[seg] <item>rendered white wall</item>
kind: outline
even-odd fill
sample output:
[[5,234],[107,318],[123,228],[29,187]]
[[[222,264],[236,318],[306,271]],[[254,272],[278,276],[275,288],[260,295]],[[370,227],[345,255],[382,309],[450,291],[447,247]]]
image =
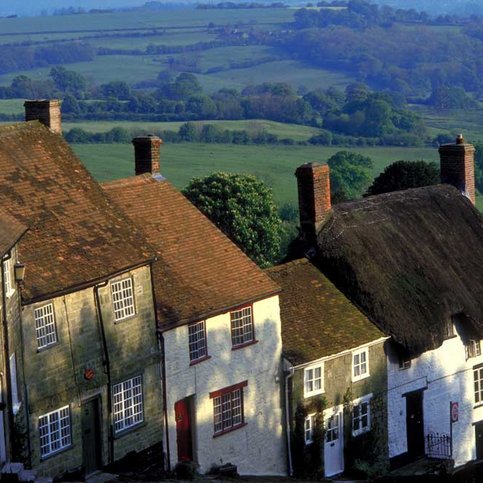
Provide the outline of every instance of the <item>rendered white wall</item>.
[[410,369],[400,370],[396,357],[388,357],[388,418],[389,454],[391,458],[407,451],[406,414],[406,399],[403,394],[420,389],[427,388],[423,392],[424,432],[425,436],[430,432],[450,434],[450,401],[459,402],[459,421],[453,424],[453,457],[457,467],[475,458],[475,432],[473,423],[483,419],[483,406],[475,408],[474,395],[473,366],[483,363],[483,356],[466,359],[465,348],[461,338],[455,330],[456,336],[445,341],[438,349],[426,352],[416,359],[413,359]]
[[[253,309],[256,344],[232,351],[229,312],[206,320],[208,353],[212,358],[190,367],[188,344],[188,326],[183,326],[164,333],[166,352],[166,376],[170,457],[172,468],[177,463],[176,425],[174,414],[174,402],[194,395],[195,413],[193,446],[194,458],[199,465],[200,472],[206,472],[214,465],[230,463],[237,465],[239,474],[262,475],[281,475],[286,473],[285,447],[282,429],[282,418],[280,389],[281,379],[281,333],[278,295],[255,303]],[[213,419],[213,402],[208,393],[245,381],[249,383],[244,389],[244,417],[246,426],[214,438]]]

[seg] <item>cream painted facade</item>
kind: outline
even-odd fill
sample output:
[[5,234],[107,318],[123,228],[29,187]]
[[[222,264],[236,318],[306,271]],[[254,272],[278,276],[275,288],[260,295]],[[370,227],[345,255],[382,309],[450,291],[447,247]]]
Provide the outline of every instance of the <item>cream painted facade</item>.
[[[407,395],[420,392],[422,398],[424,437],[431,433],[450,435],[450,402],[458,403],[458,421],[453,424],[453,457],[456,467],[476,458],[475,431],[474,424],[483,420],[483,404],[475,404],[474,373],[473,368],[483,363],[483,355],[467,358],[465,347],[456,324],[454,336],[444,341],[441,347],[424,353],[411,361],[411,366],[406,369],[400,369],[398,360],[393,353],[388,355],[388,413],[389,457],[393,458],[408,452],[407,411]],[[425,442],[425,452],[429,451]]]
[[[230,311],[206,320],[207,345],[209,358],[190,366],[189,345],[189,330],[187,325],[164,332],[165,345],[168,427],[171,467],[178,461],[177,434],[174,406],[176,402],[189,397],[193,459],[199,466],[199,471],[206,472],[214,465],[235,464],[240,474],[261,475],[286,475],[285,447],[282,426],[281,393],[281,333],[278,295],[253,303],[255,343],[232,350]],[[243,388],[244,426],[214,437],[214,402],[210,393],[245,381],[247,385]]]

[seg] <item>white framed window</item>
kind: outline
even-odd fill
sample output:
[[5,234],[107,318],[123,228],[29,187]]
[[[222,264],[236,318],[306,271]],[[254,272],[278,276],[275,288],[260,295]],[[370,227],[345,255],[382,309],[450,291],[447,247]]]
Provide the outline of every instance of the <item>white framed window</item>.
[[57,339],[55,321],[53,303],[47,304],[34,310],[34,314],[36,329],[36,334],[38,349],[41,349],[57,343]]
[[112,392],[113,400],[113,410],[114,432],[117,433],[130,428],[143,422],[143,401],[142,376],[137,376],[113,386]]
[[474,390],[475,404],[479,404],[483,403],[483,365],[480,365],[473,367],[474,381]]
[[122,280],[111,283],[111,288],[114,311],[114,318],[116,322],[132,316],[135,315],[135,310],[132,278],[129,277]]
[[353,436],[357,436],[361,434],[370,430],[371,426],[371,419],[370,402],[373,394],[369,394],[358,399],[352,402],[352,432]]
[[481,356],[481,347],[480,340],[474,339],[469,339],[465,345],[466,359],[477,357]]
[[411,358],[408,356],[404,355],[400,355],[398,362],[400,371],[401,370],[405,370],[410,368],[412,364]]
[[313,443],[313,437],[315,422],[315,418],[316,414],[314,412],[313,414],[309,414],[305,419],[304,424],[304,441],[306,445]]
[[68,405],[61,408],[41,416],[40,415],[39,422],[40,450],[41,457],[44,458],[70,447],[72,443],[71,436],[71,428],[70,409]]
[[352,352],[352,381],[357,381],[365,378],[369,376],[369,352],[368,348],[365,348],[360,350]]
[[324,380],[323,375],[324,367],[323,363],[317,365],[308,367],[304,369],[304,397],[307,397],[323,393],[324,391]]
[[244,425],[244,393],[243,388],[247,386],[247,381],[210,393],[210,398],[213,399],[214,423],[214,436],[230,431],[234,430]]
[[12,281],[11,259],[8,259],[3,261],[3,274],[5,294],[9,298],[15,291],[14,285]]
[[195,323],[190,324],[188,328],[189,334],[189,354],[191,362],[199,360],[207,357],[207,347],[206,328],[205,321],[200,321]]
[[249,306],[230,312],[232,346],[240,345],[254,341],[254,328],[253,319],[252,306]]

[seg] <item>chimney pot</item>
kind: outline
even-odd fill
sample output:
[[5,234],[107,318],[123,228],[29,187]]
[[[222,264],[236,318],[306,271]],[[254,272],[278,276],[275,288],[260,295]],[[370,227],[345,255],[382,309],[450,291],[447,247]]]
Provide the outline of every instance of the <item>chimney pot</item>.
[[132,141],[135,151],[135,174],[138,175],[148,173],[155,174],[159,174],[160,170],[160,147],[163,142],[159,137],[149,134],[149,135],[136,137]]
[[329,166],[316,163],[307,163],[297,168],[295,174],[297,178],[300,222],[302,231],[309,242],[315,242],[317,233],[320,227],[327,217],[331,209],[330,178],[330,173]]
[[53,133],[62,134],[61,112],[60,108],[61,104],[61,100],[29,100],[24,103],[25,113],[25,120],[30,121],[37,120],[49,128]]
[[440,170],[441,182],[453,185],[463,194],[468,197],[473,204],[475,204],[475,185],[474,162],[474,155],[475,149],[473,145],[466,143],[462,134],[458,134],[455,144],[446,144],[439,146],[440,162]]

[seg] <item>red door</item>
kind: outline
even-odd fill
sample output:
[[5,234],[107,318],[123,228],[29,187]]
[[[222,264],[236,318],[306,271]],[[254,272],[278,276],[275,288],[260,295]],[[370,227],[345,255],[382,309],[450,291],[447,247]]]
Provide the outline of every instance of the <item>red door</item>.
[[175,414],[177,437],[177,441],[178,461],[192,461],[192,443],[190,422],[189,399],[186,398],[175,403]]

